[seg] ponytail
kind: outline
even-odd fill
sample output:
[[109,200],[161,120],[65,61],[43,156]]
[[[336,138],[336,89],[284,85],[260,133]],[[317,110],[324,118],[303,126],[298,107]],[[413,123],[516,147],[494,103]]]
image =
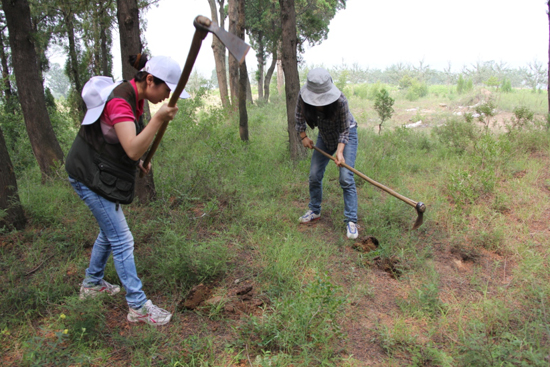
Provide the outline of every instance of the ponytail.
[[[141,53],[136,55],[129,55],[128,62],[138,71],[134,77],[134,82],[144,82],[149,74],[148,72],[142,70],[145,66],[148,60],[148,55],[145,53]],[[164,81],[154,76],[153,83],[157,85],[164,83]]]

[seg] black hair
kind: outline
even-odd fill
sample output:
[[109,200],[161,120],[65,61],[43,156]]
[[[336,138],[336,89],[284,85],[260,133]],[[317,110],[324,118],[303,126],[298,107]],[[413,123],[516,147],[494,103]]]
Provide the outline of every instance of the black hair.
[[[140,70],[144,67],[148,60],[148,55],[145,53],[141,53],[136,55],[129,55],[128,61],[138,72],[134,77],[134,82],[141,82],[145,81],[148,74],[150,73]],[[153,75],[153,81],[155,85],[161,84],[166,82],[160,79]]]
[[[318,111],[316,107],[307,103],[303,100],[300,95],[300,102],[304,104],[304,113],[306,121],[313,123],[317,122],[316,121]],[[332,103],[324,106],[323,107],[323,112],[328,119],[334,119],[337,117],[338,109],[338,99]]]

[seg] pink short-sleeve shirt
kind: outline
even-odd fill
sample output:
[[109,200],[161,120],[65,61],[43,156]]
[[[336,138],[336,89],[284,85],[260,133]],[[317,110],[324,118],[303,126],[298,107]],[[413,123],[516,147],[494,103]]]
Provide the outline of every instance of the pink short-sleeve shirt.
[[130,82],[135,90],[137,111],[138,116],[134,116],[131,106],[124,100],[120,98],[114,98],[107,103],[101,115],[100,120],[102,131],[106,141],[112,144],[120,143],[113,125],[122,122],[129,121],[133,121],[141,116],[143,113],[144,100],[138,100],[138,94],[137,87],[133,78]]

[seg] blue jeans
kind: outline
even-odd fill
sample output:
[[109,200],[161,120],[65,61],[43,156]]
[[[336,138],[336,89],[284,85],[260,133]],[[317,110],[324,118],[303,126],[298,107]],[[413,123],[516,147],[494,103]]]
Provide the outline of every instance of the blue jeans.
[[116,204],[91,191],[88,187],[69,176],[70,182],[76,192],[89,208],[99,224],[100,232],[93,246],[90,261],[83,284],[88,287],[98,285],[104,277],[104,272],[108,258],[112,251],[115,268],[122,284],[126,291],[126,300],[131,308],[138,309],[148,300],[142,290],[142,283],[137,274],[133,255],[134,245],[134,240],[127,223],[121,207],[116,208]]
[[[321,212],[322,194],[322,181],[326,167],[330,160],[329,158],[314,150],[311,161],[309,179],[310,202],[309,207],[314,213],[318,214]],[[344,204],[344,221],[357,223],[357,192],[354,177],[354,173],[343,167],[339,167],[339,181],[340,185],[343,190]],[[349,136],[349,140],[344,149],[343,153],[346,164],[354,169],[357,150],[357,127],[350,128]],[[337,151],[335,149],[331,151],[327,150],[321,136],[318,136],[316,146],[332,156]]]

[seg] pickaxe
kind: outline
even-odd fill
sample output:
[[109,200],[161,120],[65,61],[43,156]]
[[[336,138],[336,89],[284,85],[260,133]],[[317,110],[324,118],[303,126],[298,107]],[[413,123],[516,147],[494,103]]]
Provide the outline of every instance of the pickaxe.
[[[387,187],[371,179],[362,173],[353,168],[343,162],[342,166],[351,171],[368,182],[395,197],[414,207],[418,215],[418,216],[412,228],[414,230],[421,226],[423,222],[423,214],[426,210],[426,205],[421,202],[416,202],[410,199],[399,194]],[[315,146],[312,146],[315,150],[332,160],[336,161],[336,158],[332,156]]]
[[[221,28],[214,22],[207,18],[199,15],[194,20],[193,24],[196,28],[186,62],[176,88],[172,93],[171,97],[168,103],[169,107],[174,107],[188,80],[197,57],[202,43],[208,32],[213,33],[225,46],[234,57],[241,63],[243,62],[250,46],[237,36],[227,32]],[[143,167],[147,167],[160,143],[169,122],[164,122],[158,131],[146,157],[143,163]],[[142,170],[139,177],[143,177],[144,174]]]

